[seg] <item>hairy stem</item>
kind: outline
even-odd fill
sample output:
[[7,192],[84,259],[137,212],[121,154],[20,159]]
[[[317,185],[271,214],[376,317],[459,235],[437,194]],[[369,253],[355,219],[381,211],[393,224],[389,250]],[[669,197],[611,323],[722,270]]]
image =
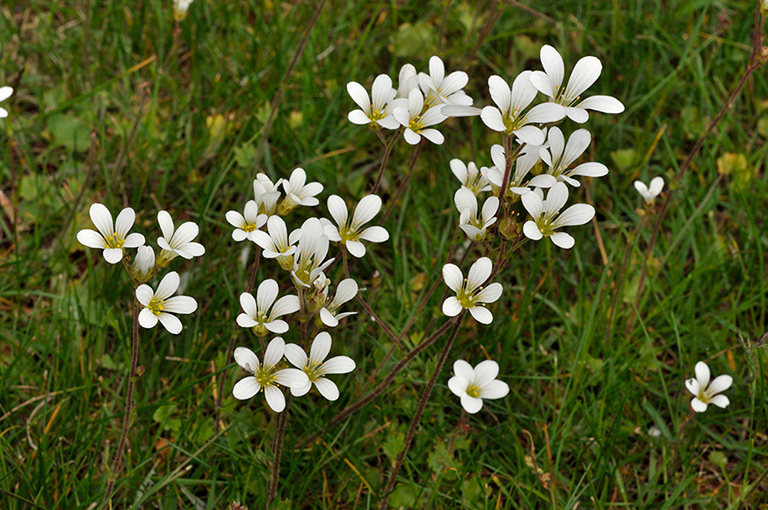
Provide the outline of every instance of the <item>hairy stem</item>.
[[112,471],[106,492],[105,502],[111,498],[113,492],[116,479],[123,465],[123,456],[127,441],[127,437],[130,426],[130,420],[133,404],[133,396],[138,360],[138,355],[139,347],[138,343],[139,329],[139,316],[140,304],[136,298],[134,298],[132,309],[131,359],[127,388],[125,408],[122,425],[121,435],[118,444],[112,463]]
[[276,495],[279,482],[279,475],[283,444],[283,440],[292,396],[289,392],[286,398],[286,405],[284,410],[277,415],[277,419],[275,436],[273,444],[273,460],[267,494],[266,508],[269,509]]
[[405,439],[404,447],[398,456],[390,474],[387,485],[384,490],[384,495],[379,508],[382,510],[386,510],[390,495],[394,487],[397,475],[403,463],[405,456],[409,450],[419,422],[438,377],[441,372],[467,311],[463,310],[455,324],[450,336],[442,351],[436,368],[425,389],[416,412],[413,418]]
[[386,146],[383,158],[372,189],[370,193],[375,194],[379,188],[382,178],[390,157],[393,148],[396,142],[400,135],[401,131],[397,130],[390,141]]
[[408,172],[398,188],[394,196],[391,200],[381,219],[381,224],[385,223],[403,192],[409,181],[415,168],[415,164],[419,156],[425,141],[422,139],[420,143],[418,144],[409,164]]

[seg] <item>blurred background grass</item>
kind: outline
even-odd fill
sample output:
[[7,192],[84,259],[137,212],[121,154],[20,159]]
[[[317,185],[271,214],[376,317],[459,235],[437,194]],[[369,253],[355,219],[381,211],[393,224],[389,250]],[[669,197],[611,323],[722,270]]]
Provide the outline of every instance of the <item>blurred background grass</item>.
[[[571,199],[595,203],[597,224],[573,229],[577,246],[568,253],[543,242],[525,244],[499,279],[506,288],[489,327],[467,321],[451,354],[474,364],[488,357],[497,360],[512,393],[467,419],[447,387],[447,369],[439,381],[390,504],[406,508],[768,508],[765,475],[768,466],[765,349],[747,349],[766,329],[766,138],[768,134],[768,89],[765,72],[757,71],[681,182],[671,182],[682,161],[716,114],[748,64],[755,1],[331,2],[321,14],[292,73],[282,79],[317,5],[312,2],[195,1],[184,21],[175,26],[170,2],[9,2],[0,6],[0,84],[15,87],[0,134],[2,229],[0,239],[0,500],[4,508],[99,508],[120,425],[130,353],[130,284],[121,272],[75,242],[75,232],[91,226],[87,211],[92,202],[137,210],[137,227],[154,245],[158,209],[199,223],[206,256],[174,265],[201,306],[178,337],[159,329],[141,331],[143,376],[137,381],[137,403],[125,473],[118,481],[116,508],[223,508],[236,499],[253,509],[263,507],[274,416],[261,399],[237,403],[229,394],[241,370],[224,358],[248,274],[223,213],[245,206],[257,171],[284,178],[297,165],[325,185],[320,208],[295,212],[288,221],[293,228],[310,215],[326,215],[325,200],[331,192],[359,201],[383,153],[374,133],[345,120],[353,105],[344,88],[349,80],[368,86],[379,72],[394,77],[407,61],[423,72],[433,54],[471,75],[467,91],[481,106],[489,101],[486,79],[492,73],[511,81],[523,69],[539,69],[538,50],[551,43],[564,55],[567,70],[585,54],[602,60],[604,73],[589,93],[613,94],[628,107],[623,115],[590,115],[593,144],[585,157],[609,165],[609,176],[585,184]],[[375,503],[441,346],[431,348],[398,376],[392,388],[338,428],[325,429],[333,414],[362,394],[366,378],[392,345],[380,329],[362,313],[332,331],[335,353],[351,355],[359,366],[352,375],[336,377],[343,395],[332,405],[313,394],[292,405],[278,499],[284,508],[367,508]],[[490,165],[489,148],[500,140],[476,119],[455,119],[441,127],[448,143],[424,148],[407,191],[386,224],[392,236],[353,268],[376,312],[398,332],[438,274],[456,230],[450,158]],[[697,360],[707,360],[714,373],[734,375],[730,407],[690,417],[685,381]],[[645,257],[651,227],[635,210],[642,204],[631,183],[657,175],[677,190],[651,258]],[[411,146],[397,145],[381,189],[386,204],[405,173]],[[440,287],[405,339],[412,346],[440,320]],[[214,437],[215,393],[220,376],[227,378],[222,434]],[[292,451],[291,444],[319,427],[325,431],[317,442]],[[279,275],[284,290],[289,283],[273,264],[262,263],[258,280]],[[283,94],[270,131],[264,136],[271,103],[280,90]],[[238,330],[238,345],[255,346],[255,338]],[[645,263],[649,274],[640,296],[637,285]]]

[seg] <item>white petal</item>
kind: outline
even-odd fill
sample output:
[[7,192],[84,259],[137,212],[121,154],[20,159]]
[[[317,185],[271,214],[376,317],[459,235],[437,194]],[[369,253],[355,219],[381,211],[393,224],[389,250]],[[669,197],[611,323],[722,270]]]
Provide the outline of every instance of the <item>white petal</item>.
[[664,179],[659,176],[652,178],[649,188],[648,187],[648,192],[654,196],[656,196],[662,191],[664,184]]
[[359,125],[364,125],[372,123],[369,118],[363,111],[358,109],[359,110],[354,110],[348,113],[348,120],[354,124]]
[[470,381],[464,377],[458,376],[451,377],[448,382],[448,386],[451,392],[460,397],[466,394],[466,390],[469,385]]
[[487,106],[482,109],[480,116],[483,122],[488,128],[498,132],[505,132],[507,128],[503,121],[502,113],[496,108],[491,106]]
[[487,385],[482,388],[480,397],[483,399],[497,399],[502,398],[509,393],[509,387],[507,383],[498,380],[494,380]]
[[242,308],[246,314],[252,318],[259,315],[255,299],[252,294],[243,292],[240,296],[240,303]]
[[365,255],[366,251],[365,246],[361,242],[357,241],[347,241],[345,244],[350,254],[357,258],[361,258]]
[[239,400],[245,400],[250,398],[257,394],[260,390],[262,388],[254,376],[248,376],[237,382],[233,388],[233,396]]
[[586,110],[582,108],[578,107],[564,107],[564,111],[567,117],[577,123],[582,124],[588,120],[589,116]]
[[135,211],[129,207],[122,210],[118,215],[115,222],[115,233],[117,233],[118,237],[124,239],[133,225],[135,220]]
[[585,99],[576,105],[579,108],[592,110],[604,113],[613,114],[622,113],[626,107],[617,99],[611,96],[599,95],[594,95]]
[[242,313],[237,316],[236,321],[239,326],[245,328],[251,328],[259,325],[259,323],[250,316],[244,313]]
[[167,211],[162,210],[159,211],[157,216],[159,225],[161,229],[163,236],[166,241],[170,241],[173,235],[174,231],[174,227],[173,222],[170,215]]
[[312,383],[308,381],[306,385],[300,387],[298,386],[290,387],[291,394],[295,397],[299,397],[304,395],[308,393],[311,389]]
[[498,300],[501,295],[503,288],[501,284],[497,282],[491,284],[484,288],[481,292],[477,294],[477,302],[482,303],[492,303]]
[[332,328],[338,326],[339,322],[333,314],[325,308],[322,308],[319,313],[322,322],[327,326]]
[[356,364],[350,357],[344,356],[336,356],[323,363],[322,368],[324,374],[343,374],[351,372],[356,369]]
[[122,248],[108,248],[104,250],[103,255],[106,261],[111,264],[115,264],[119,263],[122,259],[124,254]]
[[143,308],[139,314],[139,322],[142,327],[147,328],[151,328],[155,326],[158,321],[157,316],[153,313],[147,308]]
[[375,109],[381,110],[385,105],[388,102],[394,97],[394,92],[392,88],[392,81],[390,77],[385,74],[377,76],[372,85],[372,103]]
[[701,389],[701,385],[699,383],[695,378],[692,378],[685,381],[686,388],[687,388],[689,392],[696,396],[698,395]]
[[571,176],[576,175],[594,177],[600,177],[604,176],[608,174],[608,168],[604,165],[600,163],[594,162],[587,162],[589,163],[584,163],[577,166],[569,172]]
[[111,214],[105,206],[99,203],[93,203],[89,210],[89,214],[92,221],[103,237],[108,237],[115,233]]
[[145,239],[143,235],[138,233],[131,233],[124,239],[123,248],[137,248],[145,244]]
[[279,334],[286,333],[289,329],[288,323],[283,320],[277,319],[272,319],[274,320],[264,321],[264,327],[272,333]]
[[150,286],[145,284],[143,284],[136,288],[135,294],[137,299],[142,305],[147,306],[151,300],[154,296],[154,293]]
[[175,316],[165,312],[161,312],[157,317],[159,321],[165,328],[169,333],[175,334],[179,334],[182,329],[182,324],[180,320]]
[[85,246],[90,248],[101,249],[105,249],[107,246],[104,237],[95,231],[89,229],[85,229],[78,232],[76,237],[79,242]]
[[463,308],[455,296],[450,296],[443,302],[442,309],[443,313],[447,316],[452,317],[457,316],[461,312]]
[[545,140],[542,130],[534,126],[528,125],[514,131],[515,136],[516,136],[523,142],[529,145],[537,146],[543,144]]
[[274,305],[270,313],[270,317],[274,318],[296,312],[300,309],[300,303],[297,295],[288,295],[280,298]]
[[526,115],[526,124],[545,124],[562,120],[565,116],[565,110],[563,106],[559,104],[550,102],[537,105],[529,110]]
[[281,390],[274,386],[270,385],[264,387],[264,391],[267,402],[271,409],[276,412],[282,412],[285,407],[285,399],[283,394]]
[[178,273],[174,271],[171,271],[162,279],[154,295],[158,299],[166,299],[175,293],[178,288],[180,280]]
[[[506,81],[499,76],[493,74],[488,80],[489,89],[491,98],[501,112],[507,112],[510,110],[511,96],[511,91],[509,86]],[[530,85],[530,81],[526,75],[526,80]]]
[[361,233],[359,238],[370,242],[379,243],[386,242],[389,238],[389,234],[387,230],[383,227],[377,226],[373,226],[366,229]]
[[275,381],[279,384],[289,387],[299,386],[300,387],[304,386],[309,380],[305,372],[302,370],[294,368],[285,368],[274,373]]
[[307,365],[308,358],[304,350],[296,344],[290,343],[285,345],[284,355],[287,360],[298,369],[304,369]]
[[166,299],[163,304],[164,311],[171,313],[182,314],[190,314],[197,310],[197,302],[194,298],[187,296],[175,296]]
[[[535,193],[527,193],[522,196],[521,200],[524,207],[528,212],[534,220],[540,218],[544,211],[544,206],[543,202],[539,196]],[[527,236],[532,238],[531,236]]]
[[12,95],[13,91],[13,88],[9,86],[2,86],[4,87],[0,87],[0,101],[3,101]]
[[310,362],[314,364],[317,363],[322,363],[325,359],[330,351],[332,344],[332,340],[330,334],[326,332],[320,332],[315,338],[311,346],[309,357]]
[[263,313],[267,311],[273,304],[279,292],[279,288],[277,282],[272,279],[267,279],[262,282],[257,289],[256,302],[258,311]]
[[260,365],[258,358],[251,350],[245,347],[237,347],[234,352],[234,359],[238,365],[248,372],[252,374],[256,372]]
[[575,243],[574,238],[570,235],[564,232],[557,232],[550,236],[551,241],[557,246],[564,249],[568,249],[572,248]]
[[721,408],[724,408],[728,406],[730,402],[729,401],[728,397],[724,395],[717,395],[713,397],[711,397],[709,402]]
[[264,357],[264,367],[273,367],[283,358],[285,345],[284,340],[280,337],[275,337],[270,342],[267,347]]
[[576,204],[571,206],[559,215],[554,223],[557,227],[564,226],[584,225],[594,217],[595,213],[594,207],[588,204]]
[[435,144],[440,145],[444,143],[444,136],[440,132],[435,129],[428,128],[430,129],[424,129],[420,131],[420,135],[425,137],[428,140]]
[[354,211],[352,222],[352,227],[356,228],[372,220],[380,210],[382,206],[382,202],[380,197],[376,195],[367,195],[361,199]]
[[333,304],[340,305],[349,301],[357,295],[358,291],[358,285],[355,280],[351,278],[348,278],[341,281],[337,286],[336,294],[332,302]]
[[[562,58],[558,51],[553,47],[549,45],[544,45],[540,51],[540,57],[542,65],[547,75],[555,86],[561,86],[564,76],[564,63]],[[543,91],[541,92],[548,93]]]
[[709,395],[714,395],[722,392],[726,390],[732,386],[733,380],[730,375],[720,375],[713,380],[709,385],[706,390]]
[[484,360],[474,367],[474,372],[475,376],[474,383],[481,388],[487,385],[492,381],[496,379],[499,373],[499,367],[498,363],[492,360]]
[[567,85],[566,92],[569,98],[575,98],[579,96],[591,86],[599,77],[601,73],[602,67],[600,60],[593,56],[587,56],[582,58],[577,62],[572,71]]
[[343,225],[347,222],[348,216],[348,211],[344,200],[340,196],[332,195],[328,197],[327,203],[329,212],[339,226]]
[[356,82],[349,82],[346,87],[348,92],[352,99],[364,112],[368,112],[371,107],[371,103],[369,95],[365,88],[360,84]]
[[710,375],[710,370],[707,364],[699,360],[695,366],[695,372],[696,378],[701,386],[701,387],[706,388],[709,383],[711,374]]
[[444,280],[446,284],[449,288],[456,293],[463,283],[463,275],[460,269],[454,264],[448,263],[443,266],[442,272]]
[[[523,227],[523,232],[525,236],[532,240],[538,240],[542,239],[543,235],[539,229],[534,221],[527,221]],[[532,193],[528,193],[522,196],[525,197]]]
[[406,128],[404,135],[404,140],[411,145],[415,145],[419,143],[421,139],[421,136],[413,131],[409,128]]
[[474,370],[469,363],[463,360],[459,359],[454,362],[453,367],[453,371],[455,375],[464,379],[471,383],[475,381],[475,374]]
[[338,399],[339,395],[339,391],[335,383],[325,378],[320,378],[314,382],[314,383],[321,395],[330,401],[334,401]]
[[544,205],[544,211],[552,213],[557,212],[566,204],[568,197],[568,188],[564,183],[560,182],[551,187],[548,193],[546,201]]
[[474,319],[483,324],[489,324],[493,321],[493,316],[491,312],[487,308],[480,306],[474,306],[468,309],[470,313]]
[[478,398],[471,397],[467,394],[461,395],[461,403],[463,407],[467,413],[474,414],[478,412],[482,408],[483,404],[482,399]]
[[487,281],[492,272],[493,264],[489,257],[480,257],[470,268],[467,279],[467,290],[470,292]]
[[693,398],[691,402],[691,407],[692,407],[694,411],[701,413],[701,412],[705,412],[708,406],[709,405],[705,403],[697,398]]

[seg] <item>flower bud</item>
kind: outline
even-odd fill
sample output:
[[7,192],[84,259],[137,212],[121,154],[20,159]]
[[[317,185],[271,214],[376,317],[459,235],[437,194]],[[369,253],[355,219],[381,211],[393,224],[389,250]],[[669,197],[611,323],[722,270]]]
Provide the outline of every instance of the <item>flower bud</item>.
[[498,230],[499,234],[508,240],[515,240],[519,237],[520,233],[520,226],[514,219],[510,218],[505,218],[499,223]]
[[131,267],[131,276],[140,283],[143,283],[151,279],[155,268],[155,256],[152,247],[146,245],[138,247],[138,248],[136,257]]
[[186,18],[188,9],[191,4],[194,0],[174,0],[174,19],[177,21],[181,21]]

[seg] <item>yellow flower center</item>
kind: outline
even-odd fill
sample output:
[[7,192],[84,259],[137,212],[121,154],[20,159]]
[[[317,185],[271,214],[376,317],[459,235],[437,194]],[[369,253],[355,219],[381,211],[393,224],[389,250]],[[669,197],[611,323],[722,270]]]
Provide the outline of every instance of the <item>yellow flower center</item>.
[[475,385],[471,385],[467,387],[466,392],[468,396],[475,398],[479,398],[480,396],[480,388]]
[[153,297],[150,301],[147,307],[154,315],[158,316],[162,312],[164,308],[163,306],[164,300]]
[[104,238],[108,248],[122,248],[125,240],[122,238],[118,237],[117,233],[112,233],[112,234]]
[[322,364],[317,362],[308,361],[308,365],[303,368],[303,370],[307,375],[310,381],[311,382],[315,382],[323,376]]
[[263,389],[263,387],[267,387],[271,385],[279,386],[279,383],[274,382],[276,378],[274,374],[274,367],[265,368],[261,367],[255,372],[254,376]]
[[249,233],[255,231],[257,228],[258,227],[254,224],[250,224],[248,223],[241,227],[244,231]]
[[465,280],[465,285],[462,285],[462,286],[457,293],[457,299],[463,308],[468,309],[474,307],[477,300],[476,293],[482,289],[482,287],[479,287],[472,292],[467,292],[466,287],[466,278]]
[[417,116],[409,121],[409,128],[413,131],[417,133],[424,128],[423,124],[420,122],[421,116]]
[[371,114],[370,121],[375,122],[381,119],[385,116],[384,112],[379,110],[373,110],[373,105],[371,106],[372,112],[372,116]]

